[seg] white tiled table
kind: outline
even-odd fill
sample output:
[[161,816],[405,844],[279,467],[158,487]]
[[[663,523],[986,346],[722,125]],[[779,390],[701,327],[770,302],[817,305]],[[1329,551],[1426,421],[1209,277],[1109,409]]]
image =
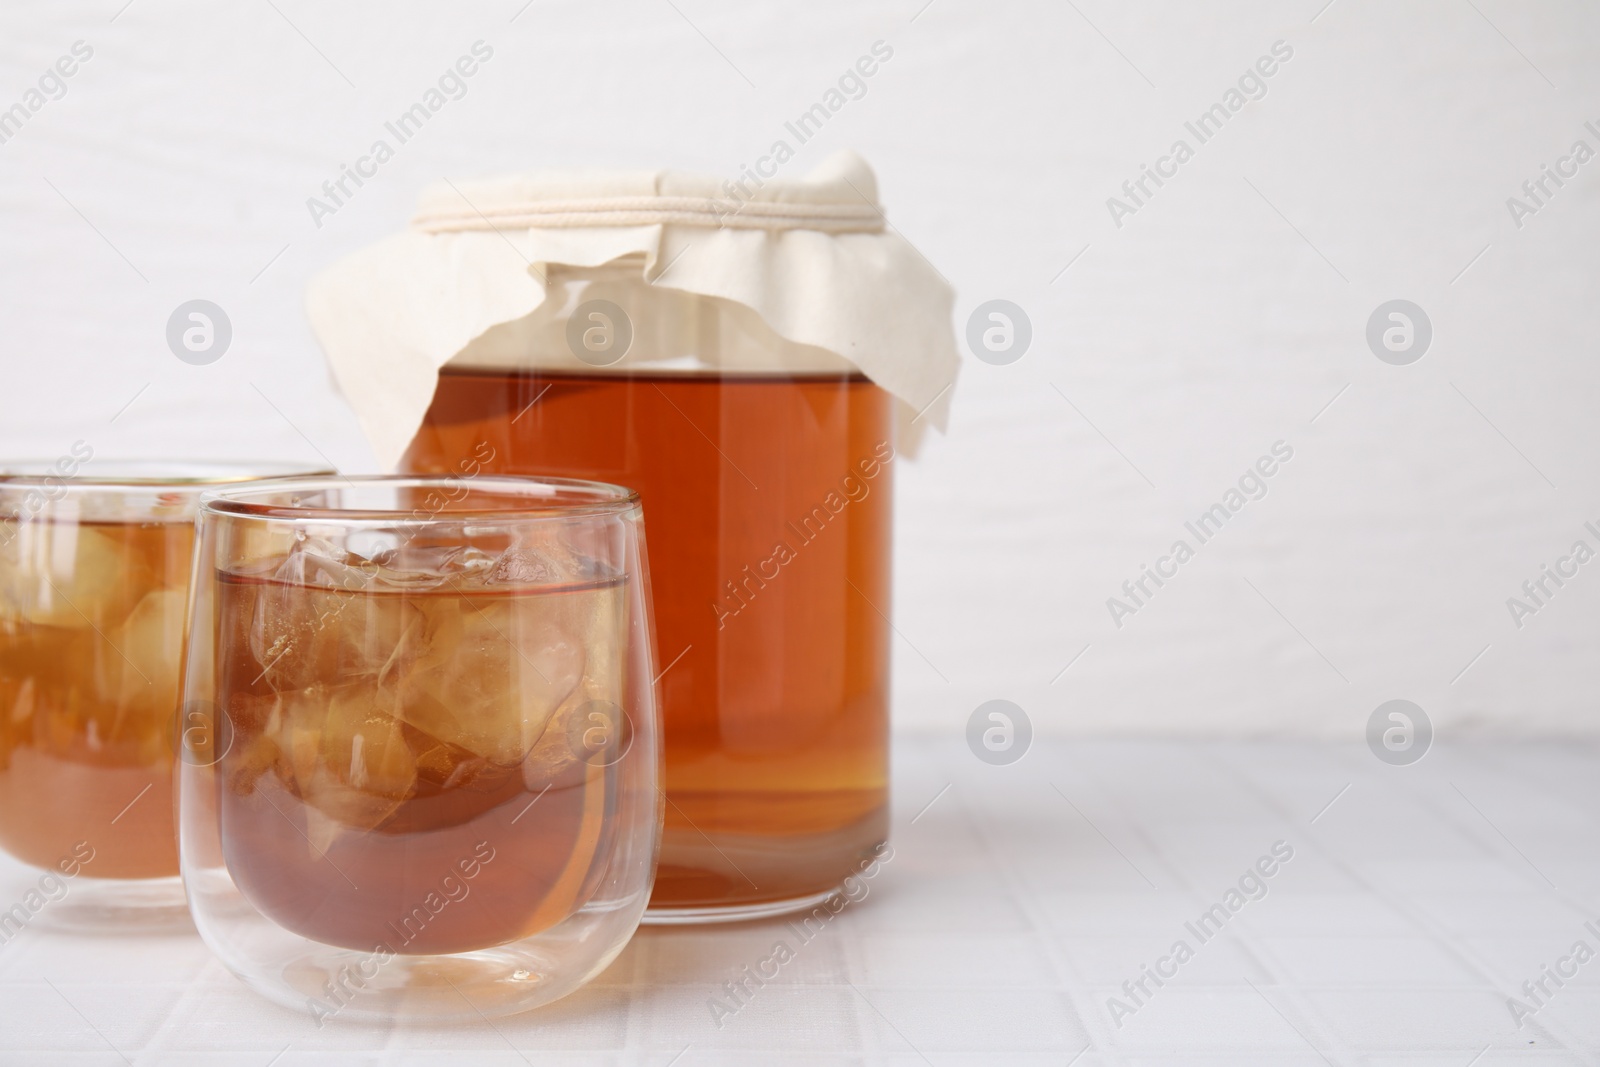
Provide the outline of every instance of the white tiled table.
[[[1600,958],[1589,962],[1518,1029],[1506,1001],[1581,940],[1600,950],[1584,922],[1600,918],[1600,749],[1582,743],[1440,745],[1414,767],[1386,767],[1360,746],[1224,742],[1040,742],[1012,767],[982,765],[959,740],[901,737],[896,743],[894,855],[861,903],[850,905],[808,944],[779,922],[716,928],[644,929],[609,972],[568,1000],[530,1015],[457,1029],[326,1025],[261,1002],[221,969],[194,937],[89,939],[30,929],[0,950],[0,1065],[75,1065],[542,1064],[648,1065],[777,1064],[1392,1065],[1600,1064]],[[1205,944],[1186,928],[1280,839],[1295,854]],[[719,1028],[708,1005],[724,981],[768,954],[781,938],[797,957]],[[1107,1001],[1182,938],[1195,954],[1117,1026]],[[26,873],[0,868],[0,901],[21,896]]]

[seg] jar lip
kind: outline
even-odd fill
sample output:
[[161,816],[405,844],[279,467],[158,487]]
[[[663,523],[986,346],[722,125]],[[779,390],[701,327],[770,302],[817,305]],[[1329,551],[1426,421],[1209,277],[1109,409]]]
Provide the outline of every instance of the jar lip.
[[70,473],[62,470],[62,460],[32,459],[0,460],[0,491],[13,488],[46,488],[56,494],[92,491],[143,490],[200,491],[208,487],[276,479],[299,478],[333,474],[329,465],[275,460],[192,460],[165,458],[134,458],[97,460],[92,458],[76,463]]
[[[511,522],[616,515],[640,508],[640,496],[634,489],[603,482],[547,476],[394,474],[390,475],[331,475],[277,480],[233,488],[212,489],[200,494],[200,513],[258,520],[320,521],[343,524],[418,525],[467,522]],[[420,493],[416,506],[350,506],[304,502],[299,494],[321,494],[345,490],[376,495],[411,489]],[[477,507],[462,498],[474,495],[491,498]]]

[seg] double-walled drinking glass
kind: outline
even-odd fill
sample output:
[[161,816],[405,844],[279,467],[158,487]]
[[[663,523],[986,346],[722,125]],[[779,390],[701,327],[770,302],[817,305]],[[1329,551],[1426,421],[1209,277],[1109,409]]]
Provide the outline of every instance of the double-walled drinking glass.
[[524,1010],[563,996],[606,967],[631,936],[649,900],[662,813],[650,605],[639,500],[631,490],[590,482],[476,476],[475,467],[451,477],[322,478],[209,494],[201,503],[179,779],[182,872],[201,936],[235,974],[270,998],[325,1019],[334,1016],[475,1018]]
[[188,923],[178,867],[172,784],[180,666],[197,497],[205,489],[256,478],[314,473],[318,468],[290,464],[94,460],[92,448],[81,442],[57,461],[0,464],[0,848],[43,872],[35,889],[0,919],[0,934],[34,921],[82,929]]

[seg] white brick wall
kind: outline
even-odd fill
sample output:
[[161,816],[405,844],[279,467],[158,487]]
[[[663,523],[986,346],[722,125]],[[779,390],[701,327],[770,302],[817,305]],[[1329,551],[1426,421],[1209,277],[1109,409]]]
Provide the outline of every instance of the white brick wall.
[[[1285,3],[998,5],[956,0],[761,6],[704,1],[458,5],[169,0],[109,0],[0,9],[0,109],[12,106],[80,39],[94,53],[0,150],[1,453],[55,455],[82,438],[103,452],[327,455],[352,470],[372,464],[350,414],[332,389],[299,307],[303,280],[322,264],[403,224],[417,188],[438,176],[556,165],[670,166],[736,174],[878,39],[895,57],[790,165],[798,172],[840,145],[860,148],[878,168],[891,219],[960,289],[960,318],[987,298],[1013,299],[1033,318],[1033,349],[1012,366],[967,365],[947,435],[901,469],[896,672],[898,722],[907,728],[958,729],[979,701],[1006,696],[1028,709],[1038,731],[1358,733],[1372,708],[1392,696],[1417,700],[1444,729],[1595,730],[1600,567],[1586,567],[1518,630],[1504,602],[1600,522],[1595,430],[1599,163],[1586,166],[1517,229],[1505,201],[1600,123],[1600,11],[1584,3]],[[495,58],[335,216],[315,227],[304,203],[480,38]],[[1295,458],[1119,630],[1105,605],[1280,438]],[[164,348],[164,322],[176,304],[200,296],[219,302],[234,320],[233,350],[215,366],[184,366]],[[1395,297],[1420,303],[1435,326],[1431,351],[1409,368],[1379,363],[1363,340],[1372,309]],[[1280,39],[1294,50],[1253,100],[1203,145],[1184,129]],[[1118,229],[1105,201],[1182,136],[1196,153]]]

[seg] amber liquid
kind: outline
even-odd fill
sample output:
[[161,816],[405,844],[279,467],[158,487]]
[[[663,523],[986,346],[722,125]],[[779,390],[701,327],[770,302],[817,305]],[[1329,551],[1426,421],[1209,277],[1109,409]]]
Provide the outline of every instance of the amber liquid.
[[737,908],[828,892],[886,836],[889,631],[891,500],[892,414],[890,396],[860,376],[746,377],[578,375],[446,369],[402,468],[424,473],[490,471],[576,477],[623,484],[641,493],[653,590],[665,738],[666,821],[652,907]]
[[219,575],[217,689],[227,725],[219,728],[218,815],[228,873],[243,896],[278,925],[314,940],[359,950],[412,954],[461,952],[501,944],[537,933],[567,918],[591,898],[605,870],[617,771],[628,737],[622,707],[623,583],[471,591],[443,588],[417,592],[301,585],[268,577],[282,562],[271,561],[251,575]]
[[190,523],[70,523],[36,520],[18,526],[0,552],[0,846],[15,857],[39,867],[54,868],[86,842],[94,857],[81,868],[87,877],[128,879],[173,876],[179,871],[173,812],[174,723],[177,717],[179,668],[193,535]]

